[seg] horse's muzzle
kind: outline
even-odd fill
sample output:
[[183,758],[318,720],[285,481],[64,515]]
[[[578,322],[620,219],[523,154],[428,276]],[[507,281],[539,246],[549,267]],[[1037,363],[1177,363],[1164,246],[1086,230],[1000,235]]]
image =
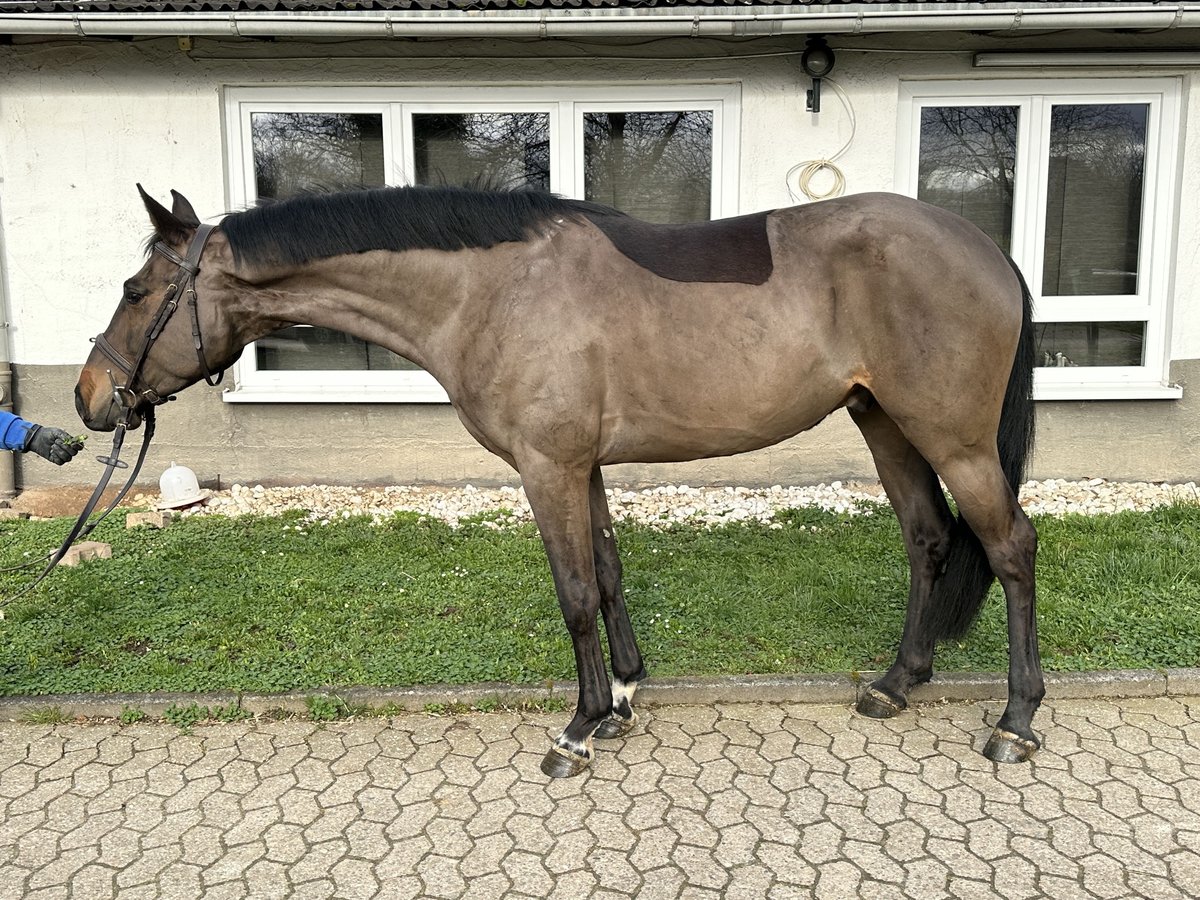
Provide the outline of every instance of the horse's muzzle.
[[87,378],[86,371],[75,388],[75,402],[76,410],[82,421],[89,430],[100,432],[112,432],[123,419],[130,430],[139,427],[144,417],[140,406],[128,410],[111,391],[104,390],[104,386],[97,384],[96,380]]

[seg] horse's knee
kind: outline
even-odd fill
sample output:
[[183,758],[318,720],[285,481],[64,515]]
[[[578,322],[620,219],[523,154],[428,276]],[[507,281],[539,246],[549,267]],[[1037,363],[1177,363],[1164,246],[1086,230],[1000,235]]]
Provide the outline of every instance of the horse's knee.
[[566,586],[566,590],[560,593],[560,609],[567,629],[574,636],[584,635],[595,629],[599,612],[600,593],[596,584],[585,584],[582,580],[573,578]]

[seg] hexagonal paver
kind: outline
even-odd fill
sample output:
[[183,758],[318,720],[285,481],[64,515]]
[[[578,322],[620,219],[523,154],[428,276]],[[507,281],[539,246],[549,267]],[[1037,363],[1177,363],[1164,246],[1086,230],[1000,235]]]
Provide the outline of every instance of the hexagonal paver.
[[794,898],[1193,897],[1200,893],[1200,699],[1148,698],[1121,702],[1087,700],[1046,703],[1039,717],[1046,745],[1028,766],[995,766],[977,752],[1003,704],[920,706],[890,721],[863,720],[844,707],[745,703],[643,709],[636,730],[624,740],[597,742],[597,762],[576,780],[546,781],[539,760],[561,716],[503,713],[442,718],[416,715],[342,723],[254,722],[195,728],[187,735],[167,725],[40,726],[0,724],[0,895],[27,897],[393,897]]

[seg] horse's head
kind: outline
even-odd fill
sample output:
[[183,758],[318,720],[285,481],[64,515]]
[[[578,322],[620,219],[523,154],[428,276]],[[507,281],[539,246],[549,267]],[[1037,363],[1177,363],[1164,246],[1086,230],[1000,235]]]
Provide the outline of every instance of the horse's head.
[[124,283],[123,297],[106,330],[97,338],[76,386],[76,407],[83,422],[92,430],[111,431],[123,420],[132,428],[140,424],[147,407],[167,401],[172,394],[204,378],[215,384],[209,373],[220,372],[235,360],[242,346],[236,339],[221,308],[230,295],[232,266],[227,243],[220,232],[200,223],[187,199],[173,191],[173,208],[169,211],[149,196],[138,186],[155,230],[152,247],[142,268]]

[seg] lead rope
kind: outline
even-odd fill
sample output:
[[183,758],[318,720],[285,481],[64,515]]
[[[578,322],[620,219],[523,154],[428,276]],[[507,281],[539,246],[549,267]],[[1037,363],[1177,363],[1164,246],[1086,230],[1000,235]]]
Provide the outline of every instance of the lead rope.
[[30,592],[53,571],[72,545],[78,540],[88,536],[116,507],[132,487],[144,463],[155,429],[154,407],[148,407],[144,416],[145,429],[141,449],[128,479],[110,503],[94,521],[88,522],[108,485],[114,472],[119,468],[128,468],[128,464],[120,461],[119,457],[128,425],[123,421],[116,426],[111,453],[106,457],[96,457],[106,468],[92,494],[70,531],[57,550],[41,558],[0,570],[4,572],[20,570],[48,559],[48,564],[33,581],[13,596],[0,600],[0,606],[7,605]]

